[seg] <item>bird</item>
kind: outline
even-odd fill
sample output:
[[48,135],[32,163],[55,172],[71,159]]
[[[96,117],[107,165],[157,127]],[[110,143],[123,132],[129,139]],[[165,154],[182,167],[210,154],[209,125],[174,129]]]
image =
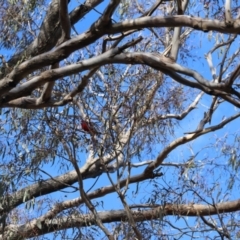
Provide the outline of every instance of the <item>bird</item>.
[[97,134],[99,134],[96,129],[91,122],[90,122],[83,120],[81,122],[81,126],[84,131],[89,133],[89,134],[93,136]]

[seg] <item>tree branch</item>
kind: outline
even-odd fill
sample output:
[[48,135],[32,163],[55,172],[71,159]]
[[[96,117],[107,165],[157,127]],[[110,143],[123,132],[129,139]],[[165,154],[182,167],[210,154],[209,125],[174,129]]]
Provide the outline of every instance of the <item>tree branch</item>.
[[62,32],[61,37],[58,42],[57,45],[59,45],[66,41],[70,39],[71,25],[68,13],[68,0],[59,0],[59,15],[60,21]]
[[145,172],[151,171],[149,172],[151,172],[162,164],[163,161],[167,158],[168,154],[178,147],[179,146],[195,139],[204,134],[215,131],[222,128],[224,126],[228,123],[234,120],[240,116],[240,113],[228,118],[217,125],[204,129],[202,131],[191,134],[186,135],[188,136],[181,137],[175,140],[166,147],[164,149],[158,156],[157,159],[146,167]]
[[[61,28],[59,18],[59,11],[58,0],[53,0],[50,5],[45,18],[40,28],[39,34],[35,40],[23,51],[14,55],[8,62],[9,69],[1,69],[3,74],[0,74],[0,78],[4,77],[9,71],[12,67],[17,65],[30,56],[33,57],[48,51],[54,47],[61,36]],[[71,25],[73,25],[81,19],[92,9],[104,1],[102,0],[86,0],[85,2],[71,12],[69,17],[70,19]],[[54,62],[51,63],[47,65],[53,64]]]
[[[174,204],[166,203],[165,205],[154,207],[148,206],[152,209],[144,210],[145,209],[137,210],[131,210],[133,217],[136,222],[140,222],[149,220],[158,219],[160,214],[166,216],[172,215],[174,216],[178,215],[191,217],[189,216],[205,216],[214,215],[218,213],[225,213],[232,212],[240,210],[240,200],[238,200],[220,203],[213,206],[197,204]],[[20,237],[26,236],[30,237],[39,236],[48,233],[65,229],[82,226],[83,227],[87,227],[95,224],[95,219],[92,214],[80,215],[75,215],[71,215],[66,217],[60,217],[43,221],[42,223],[39,219],[35,219],[25,224],[21,225],[17,225],[11,224],[7,226],[6,225],[4,237],[10,236],[13,237]],[[127,216],[126,211],[122,210],[110,210],[112,211],[100,212],[98,213],[100,218],[103,223],[107,223],[125,221],[127,220]],[[39,228],[39,224],[41,225],[41,229]]]

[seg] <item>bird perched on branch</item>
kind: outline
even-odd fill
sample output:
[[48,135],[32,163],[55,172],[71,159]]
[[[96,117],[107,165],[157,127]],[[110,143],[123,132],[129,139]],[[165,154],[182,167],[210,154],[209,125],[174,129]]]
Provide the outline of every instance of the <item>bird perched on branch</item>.
[[89,134],[93,136],[99,134],[96,129],[92,123],[84,120],[81,121],[81,126],[84,131],[89,133]]

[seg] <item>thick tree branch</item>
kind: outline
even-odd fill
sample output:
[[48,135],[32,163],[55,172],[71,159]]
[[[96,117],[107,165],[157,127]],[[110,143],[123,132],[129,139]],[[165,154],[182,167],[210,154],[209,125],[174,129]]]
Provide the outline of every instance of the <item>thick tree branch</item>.
[[232,26],[228,26],[225,21],[214,20],[182,15],[176,15],[178,16],[164,17],[151,17],[147,16],[136,19],[130,20],[126,20],[122,22],[113,25],[108,29],[106,29],[107,33],[118,33],[116,32],[131,30],[140,28],[153,27],[189,27],[198,30],[206,32],[211,30],[223,33],[232,33],[239,34],[240,26],[240,19],[234,20]]
[[[98,68],[93,68],[93,69],[83,76],[81,81],[79,85],[71,92],[65,96],[64,96],[62,100],[57,101],[53,101],[46,97],[50,97],[48,94],[44,95],[45,90],[46,91],[50,91],[48,92],[49,93],[55,82],[51,82],[47,83],[43,90],[42,95],[45,97],[42,99],[38,99],[29,97],[23,97],[7,102],[9,103],[3,104],[7,107],[15,107],[27,109],[41,109],[44,107],[54,107],[63,106],[73,101],[73,99],[77,94],[82,92],[84,90],[88,83],[89,78],[96,72]],[[44,100],[43,99],[46,99],[46,101]]]
[[58,42],[57,45],[59,45],[66,41],[70,39],[71,27],[71,25],[68,12],[68,0],[59,0],[59,15],[60,21],[62,32],[61,37]]
[[[160,173],[151,173],[149,174],[144,173],[137,175],[133,176],[128,179],[124,179],[122,180],[116,185],[105,186],[87,194],[88,198],[90,199],[94,199],[102,197],[110,193],[111,193],[115,192],[115,187],[118,187],[122,188],[126,186],[127,180],[129,185],[130,184],[141,182],[148,179],[152,179],[160,177],[164,174]],[[77,199],[68,200],[57,204],[48,212],[41,217],[41,221],[45,221],[46,219],[55,217],[56,215],[64,210],[74,207],[76,207],[83,203],[85,203],[84,202],[82,198],[75,198]]]
[[[9,75],[7,79],[2,79],[0,83],[6,87],[4,88],[0,88],[0,95],[4,94],[18,84],[20,80],[35,70],[45,66],[50,65],[67,57],[74,51],[83,47],[95,41],[102,36],[107,33],[118,33],[124,31],[147,27],[169,27],[186,26],[205,31],[208,30],[214,30],[225,33],[240,33],[240,19],[235,20],[232,27],[227,26],[225,22],[220,22],[222,21],[204,19],[185,16],[175,16],[173,17],[145,17],[133,20],[124,21],[124,22],[112,25],[98,31],[92,27],[92,31],[88,31],[75,38],[68,41],[63,44],[57,48],[53,51],[48,53],[44,53],[25,62],[20,65],[13,70]],[[7,84],[8,79],[13,79],[11,85]]]
[[[110,62],[108,63],[113,62],[113,57],[120,53],[125,49],[139,42],[142,38],[140,37],[135,40],[131,41],[120,47],[115,48],[108,51],[99,56],[91,58],[91,59],[81,61],[81,62],[52,70],[49,70],[44,72],[40,74],[40,76],[33,77],[32,79],[13,89],[5,96],[2,99],[3,102],[8,102],[14,99],[19,98],[23,96],[29,95],[33,90],[47,82],[55,81],[61,77],[67,76],[71,74],[77,73],[81,71],[88,70],[89,68],[93,68],[98,67],[104,64]],[[21,66],[23,65],[22,63],[19,67],[18,71],[21,71]],[[11,74],[15,75],[14,72]],[[5,90],[7,89],[3,88],[5,92]],[[23,68],[25,68],[24,65]]]
[[[61,36],[61,27],[59,19],[59,11],[58,0],[53,0],[49,7],[45,18],[41,26],[39,34],[37,38],[23,51],[14,55],[8,62],[10,69],[29,57],[29,56],[33,57],[37,55],[41,54],[50,50],[54,47]],[[71,12],[69,17],[70,19],[71,25],[73,25],[81,19],[92,9],[104,1],[102,0],[86,0],[85,2]],[[2,74],[0,74],[0,78],[1,78],[10,71],[7,69],[2,69]],[[54,63],[49,64],[50,65]]]
[[[193,204],[172,204],[168,203],[162,206],[154,207],[149,206],[150,209],[146,210],[143,209],[139,210],[131,210],[134,220],[137,222],[147,221],[148,220],[159,219],[159,215],[167,216],[171,215],[176,216],[176,215],[187,216],[204,216],[215,215],[219,213],[225,213],[232,212],[240,210],[240,200],[238,200],[220,203],[213,206],[209,205]],[[12,224],[5,227],[5,236],[9,236],[10,232],[12,237],[20,237],[26,236],[30,237],[39,236],[48,233],[61,230],[80,226],[85,227],[95,224],[95,217],[91,214],[82,215],[72,215],[67,217],[57,218],[46,220],[42,222],[38,219],[33,220],[28,223],[21,225],[16,225]],[[105,212],[99,212],[99,216],[102,222],[107,223],[125,221],[127,220],[127,213],[123,210],[112,210]],[[41,225],[41,229],[37,226]]]
[[[10,200],[11,204],[10,204],[0,211],[0,214],[2,214],[2,211],[9,211],[14,208],[22,204],[23,202],[23,197],[26,191],[29,193],[29,198],[38,198],[36,197],[41,196],[57,191],[55,190],[60,190],[70,186],[78,181],[78,177],[76,171],[74,170],[68,173],[34,184],[22,189],[8,197],[11,201]],[[77,199],[64,202],[60,204],[53,208],[51,212],[47,213],[46,216],[43,216],[43,219],[49,218],[60,212],[65,209],[77,206],[83,203],[83,198],[77,198]],[[154,173],[148,172],[144,173],[130,177],[130,179],[125,179],[121,180],[119,184],[121,188],[125,186],[127,181],[128,180],[130,184],[140,182],[149,179],[153,179],[162,176],[162,173]],[[90,193],[87,195],[89,199],[99,198],[115,191],[115,187],[111,185],[110,186],[106,186]],[[84,179],[101,175],[103,171],[101,172],[97,166],[92,168],[88,173],[81,173]]]
[[[209,94],[221,97],[237,106],[240,106],[240,103],[236,100],[232,99],[230,95],[232,93],[238,96],[240,94],[237,92],[232,92],[233,89],[228,87],[228,83],[223,82],[219,83],[215,82],[210,82],[208,81],[196,71],[186,68],[174,62],[170,59],[159,54],[149,53],[121,53],[124,48],[124,45],[123,47],[112,49],[106,52],[99,56],[86,60],[81,61],[80,63],[74,64],[54,70],[49,70],[44,72],[39,76],[35,77],[31,80],[12,90],[7,95],[2,98],[2,107],[4,107],[4,102],[8,102],[12,100],[22,96],[27,95],[37,87],[42,85],[46,82],[54,81],[61,77],[76,73],[86,70],[93,67],[98,67],[105,64],[110,63],[140,64],[145,64],[155,69],[160,70],[174,78],[176,80],[185,85],[197,88]],[[196,82],[187,80],[176,74],[175,72],[178,72],[184,74],[193,78]],[[125,47],[131,46],[131,43],[125,45]]]

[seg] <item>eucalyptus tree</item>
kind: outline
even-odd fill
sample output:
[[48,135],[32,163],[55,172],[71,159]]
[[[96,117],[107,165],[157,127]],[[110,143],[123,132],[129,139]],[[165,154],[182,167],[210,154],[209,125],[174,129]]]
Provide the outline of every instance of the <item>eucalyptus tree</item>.
[[31,1],[2,1],[0,13],[2,22],[0,37],[1,54],[0,91],[1,123],[0,208],[1,222],[0,239],[54,239],[58,237],[64,239],[174,239],[203,237],[225,239],[239,238],[239,218],[240,200],[237,192],[239,188],[239,126],[240,86],[239,43],[240,23],[238,1],[196,1],[180,0],[172,1],[86,0],[83,4],[73,0]]

